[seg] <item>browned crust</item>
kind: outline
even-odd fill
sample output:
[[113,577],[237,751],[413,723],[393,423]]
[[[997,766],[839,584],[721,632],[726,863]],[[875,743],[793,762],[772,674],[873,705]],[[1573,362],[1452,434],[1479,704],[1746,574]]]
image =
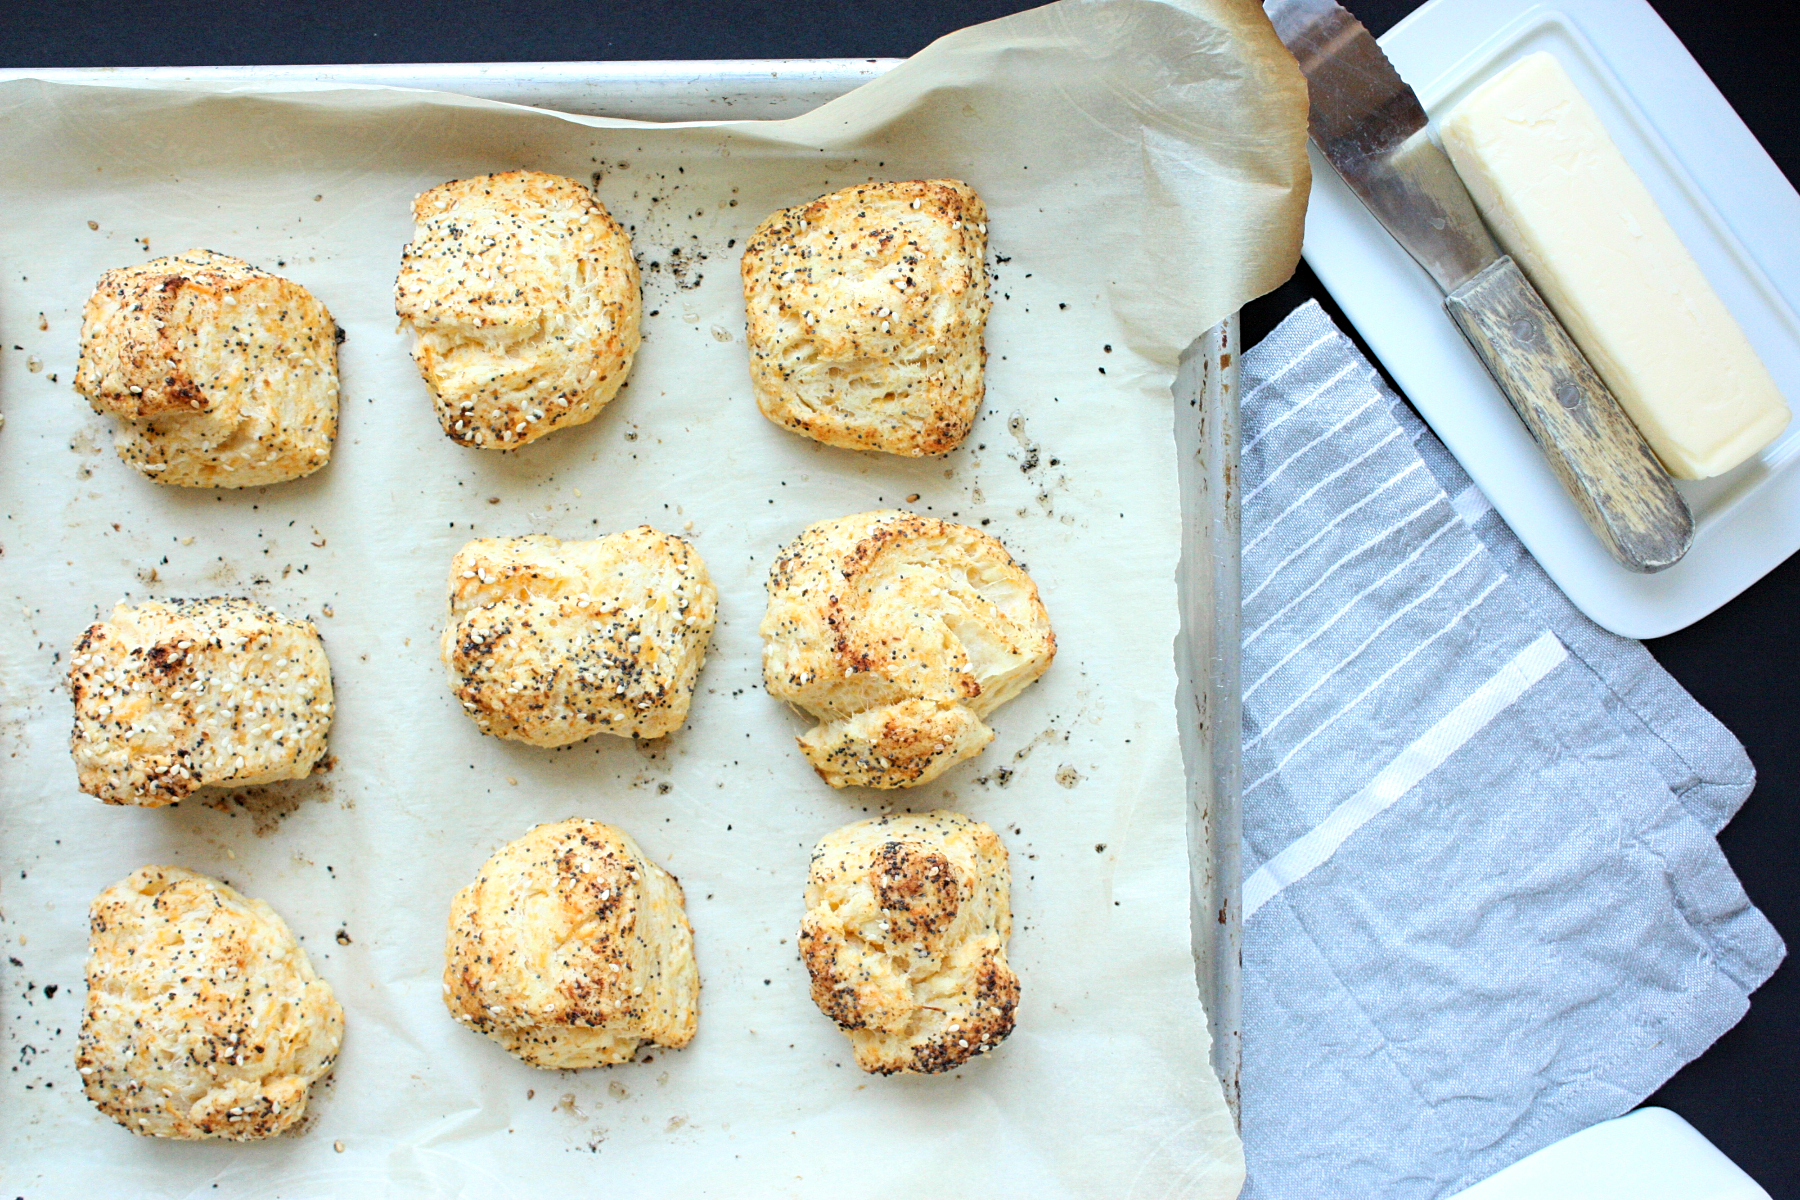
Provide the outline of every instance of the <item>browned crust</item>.
[[976,971],[975,1016],[964,1020],[954,1032],[941,1033],[914,1047],[910,1061],[905,1066],[884,1064],[871,1069],[872,1073],[889,1075],[905,1071],[924,1074],[935,1074],[961,1067],[973,1059],[996,1048],[1013,1031],[1020,992],[1019,980],[996,950],[985,953]]
[[[986,351],[982,336],[988,309],[985,246],[986,209],[974,190],[959,180],[935,179],[863,183],[772,214],[747,239],[740,267],[748,308],[751,372],[760,410],[775,423],[828,445],[916,457],[944,454],[958,447],[970,430],[983,398]],[[968,262],[967,275],[953,280],[971,328],[947,333],[915,310],[924,292],[915,273],[926,255],[941,251],[921,244],[922,231],[878,223],[871,201],[909,203],[921,222],[936,221],[939,233],[958,245]],[[899,339],[858,312],[815,312],[802,283],[865,269],[871,264],[898,267],[890,326],[898,322]],[[886,378],[905,390],[916,424],[853,409],[839,393],[816,394],[817,381],[803,376],[802,364],[825,360],[846,377]],[[798,356],[785,352],[779,329],[797,322],[807,328],[812,352]],[[922,358],[931,369],[924,378],[903,384],[907,369]],[[966,383],[959,380],[964,355],[975,361]],[[824,246],[812,245],[813,234],[830,230]]]
[[[452,902],[446,946],[444,1000],[455,1020],[491,1038],[528,1063],[545,1067],[591,1066],[629,1059],[644,1042],[673,1049],[688,1045],[697,1029],[697,990],[683,993],[680,979],[692,970],[692,934],[679,881],[643,856],[625,834],[596,820],[574,819],[538,827],[495,854]],[[610,1056],[571,1061],[570,1031],[602,1031],[616,1040]],[[667,932],[670,958],[642,959]],[[521,911],[516,902],[521,888],[529,889],[540,906]]]
[[[209,777],[203,759],[209,740],[269,718],[267,713],[220,712],[197,699],[225,676],[215,652],[253,654],[246,636],[263,647],[276,629],[301,635],[319,647],[318,631],[310,622],[286,616],[248,599],[223,597],[152,602],[135,610],[120,608],[113,616],[155,608],[165,616],[166,635],[134,645],[111,620],[93,624],[80,635],[71,654],[67,682],[75,714],[69,742],[77,760],[79,788],[108,804],[158,807],[178,802],[204,787],[229,780]],[[329,674],[319,679],[296,668],[291,686],[269,684],[268,702],[281,704],[285,722],[280,735],[301,738],[315,726],[329,727],[330,705],[318,716],[321,694],[329,694]],[[145,698],[157,724],[170,732],[167,753],[150,753],[135,740],[145,726],[122,720],[114,704],[139,697]],[[108,733],[123,734],[134,747],[123,764],[84,765],[83,748],[91,736],[104,740]],[[299,759],[301,775],[318,759]]]
[[147,272],[139,268],[113,268],[103,274],[86,306],[84,325],[92,326],[100,310],[102,297],[109,295],[120,305],[110,330],[120,341],[119,358],[124,376],[133,382],[126,389],[102,388],[88,356],[84,354],[79,363],[74,386],[96,404],[126,419],[140,419],[173,412],[205,412],[212,407],[206,394],[187,369],[185,351],[172,332],[180,327],[175,315],[182,291],[191,289],[221,298],[255,278],[278,278],[244,263],[241,271],[227,272],[216,267],[187,264],[184,269]]
[[[820,724],[799,739],[800,749],[831,786],[911,787],[925,783],[984,748],[994,736],[983,720],[1042,674],[1055,658],[1056,640],[1035,584],[997,539],[974,527],[903,511],[878,511],[817,523],[779,551],[768,581],[769,607],[762,624],[765,685],[772,695],[806,709]],[[948,624],[952,608],[981,625],[1005,650],[983,660]],[[966,568],[987,582],[958,584],[955,598],[943,596],[950,575]]]
[[[90,908],[90,952],[86,970],[88,989],[75,1063],[88,1098],[99,1110],[135,1134],[188,1140],[219,1139],[246,1141],[277,1136],[294,1128],[304,1115],[311,1083],[331,1072],[344,1016],[328,985],[318,979],[286,926],[266,906],[237,894],[216,881],[178,868],[147,866],[95,898]],[[142,1072],[206,1077],[217,1094],[196,1105],[192,1093],[173,1100],[163,1088],[146,1085]],[[264,957],[272,945],[290,950],[304,975],[272,980]],[[314,1060],[294,1060],[297,1038],[325,1036],[334,1048]],[[256,1035],[273,1018],[280,1041],[270,1046]],[[144,907],[165,925],[159,930],[131,912]],[[267,1070],[273,1057],[275,1068],[245,1091],[257,1066]],[[199,928],[205,937],[184,939],[173,931]],[[302,991],[271,990],[281,983]]]
[[809,868],[808,910],[801,924],[798,949],[810,977],[812,998],[821,1011],[852,1036],[859,1067],[874,1074],[937,1073],[954,1069],[999,1046],[1014,1028],[1020,983],[1005,961],[1005,942],[1010,933],[1006,849],[992,829],[956,813],[898,814],[849,826],[820,841]]

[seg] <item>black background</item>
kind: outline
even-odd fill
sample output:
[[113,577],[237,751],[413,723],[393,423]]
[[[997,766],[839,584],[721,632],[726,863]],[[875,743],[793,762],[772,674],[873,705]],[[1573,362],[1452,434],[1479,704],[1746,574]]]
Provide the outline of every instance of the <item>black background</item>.
[[[0,19],[0,65],[22,67],[905,56],[958,27],[1032,6],[1005,0],[809,0],[805,4],[684,0],[680,3],[420,0],[364,0],[360,3],[174,3],[164,0],[113,0],[107,3],[23,4]],[[1759,772],[1759,787],[1720,839],[1749,894],[1790,942],[1800,937],[1800,743],[1800,718],[1789,703],[1800,674],[1800,643],[1790,633],[1800,609],[1800,558],[1784,564],[1731,604],[1685,631],[1648,644],[1661,663],[1743,740]],[[1788,964],[1756,995],[1745,1020],[1651,1099],[1682,1114],[1778,1198],[1800,1195],[1800,971]],[[1800,180],[1800,8],[1733,0],[1652,0],[1654,6],[1709,74],[1792,182]],[[1330,300],[1304,266],[1294,281],[1245,310],[1247,346],[1307,296]],[[1378,34],[1418,5],[1409,0],[1347,0],[1350,7]]]

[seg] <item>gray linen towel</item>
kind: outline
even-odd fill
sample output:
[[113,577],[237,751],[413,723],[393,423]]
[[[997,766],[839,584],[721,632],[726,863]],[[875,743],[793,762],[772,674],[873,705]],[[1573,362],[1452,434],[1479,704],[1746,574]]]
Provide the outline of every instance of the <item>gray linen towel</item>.
[[1713,837],[1751,792],[1755,774],[1741,746],[1635,643],[1600,630],[1567,603],[1444,449],[1314,303],[1299,309],[1243,359],[1243,559],[1245,1030],[1241,1112],[1253,1199],[1447,1196],[1565,1135],[1627,1111],[1731,1027],[1786,952],[1778,935],[1747,898]]

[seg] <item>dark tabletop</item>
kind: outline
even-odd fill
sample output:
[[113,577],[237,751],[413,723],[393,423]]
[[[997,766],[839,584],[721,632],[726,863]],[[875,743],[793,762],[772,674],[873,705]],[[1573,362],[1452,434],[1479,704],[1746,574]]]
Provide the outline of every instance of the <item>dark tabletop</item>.
[[[1032,6],[1019,0],[872,0],[791,2],[568,0],[456,0],[200,4],[179,0],[56,3],[8,11],[0,44],[0,65],[18,67],[906,56],[955,28]],[[1759,772],[1758,788],[1720,839],[1749,895],[1790,942],[1800,934],[1800,708],[1789,707],[1800,672],[1800,641],[1791,633],[1800,610],[1800,564],[1791,559],[1726,607],[1686,630],[1648,644],[1659,661],[1744,742]],[[1800,970],[1787,964],[1756,994],[1745,1020],[1650,1099],[1683,1115],[1778,1198],[1800,1196]],[[1800,182],[1800,76],[1791,57],[1800,40],[1800,7],[1702,0],[1651,0],[1791,180]],[[1319,298],[1349,327],[1304,264],[1295,280],[1244,310],[1246,346],[1309,296]],[[1418,5],[1416,0],[1346,0],[1378,35]]]

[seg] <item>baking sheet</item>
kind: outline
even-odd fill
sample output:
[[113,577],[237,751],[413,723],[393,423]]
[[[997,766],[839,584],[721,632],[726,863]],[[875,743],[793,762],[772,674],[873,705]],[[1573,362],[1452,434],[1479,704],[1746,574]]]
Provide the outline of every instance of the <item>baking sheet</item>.
[[[1208,1058],[1189,952],[1183,789],[1173,696],[1179,518],[1168,392],[1177,354],[1197,333],[1292,269],[1305,181],[1300,83],[1253,5],[1060,4],[956,35],[847,98],[793,122],[658,129],[559,117],[460,98],[365,90],[229,96],[15,83],[0,87],[6,227],[0,234],[1,573],[21,616],[0,635],[5,749],[0,935],[10,955],[0,1013],[16,1069],[0,1081],[0,1184],[18,1194],[188,1195],[520,1194],[571,1179],[729,1195],[908,1191],[1232,1195],[1242,1166]],[[987,753],[916,794],[832,793],[791,749],[801,724],[760,691],[756,627],[772,552],[807,522],[888,503],[990,524],[1039,579],[1062,645],[1051,674],[997,716]],[[967,446],[942,461],[906,462],[821,448],[768,425],[748,397],[734,244],[770,210],[867,177],[967,177],[987,198],[996,278],[987,406]],[[172,861],[223,876],[282,911],[348,1009],[344,1052],[301,1137],[250,1146],[160,1144],[130,1137],[86,1105],[70,1067],[80,1007],[86,900],[145,861]],[[412,193],[449,177],[522,165],[591,176],[645,258],[647,338],[630,386],[598,421],[506,456],[465,452],[443,439],[393,326],[390,287]],[[159,490],[112,459],[108,431],[68,389],[80,303],[102,268],[200,244],[248,257],[311,286],[346,327],[344,427],[332,466],[310,480],[241,494]],[[470,536],[539,531],[577,537],[643,522],[691,534],[721,590],[721,621],[688,727],[660,744],[597,739],[557,753],[482,738],[451,701],[435,653],[448,557]],[[688,1049],[608,1071],[539,1073],[449,1022],[438,998],[444,908],[490,852],[532,824],[577,813],[620,823],[685,883],[703,977],[701,1033]],[[808,849],[820,834],[889,805],[954,805],[1000,828],[1014,856],[1014,963],[1025,983],[1019,1030],[1001,1053],[945,1078],[872,1080],[851,1067],[843,1038],[812,1008],[792,943]],[[81,627],[121,596],[236,592],[317,617],[332,655],[339,702],[330,773],[216,808],[109,810],[74,791],[60,659]]]

